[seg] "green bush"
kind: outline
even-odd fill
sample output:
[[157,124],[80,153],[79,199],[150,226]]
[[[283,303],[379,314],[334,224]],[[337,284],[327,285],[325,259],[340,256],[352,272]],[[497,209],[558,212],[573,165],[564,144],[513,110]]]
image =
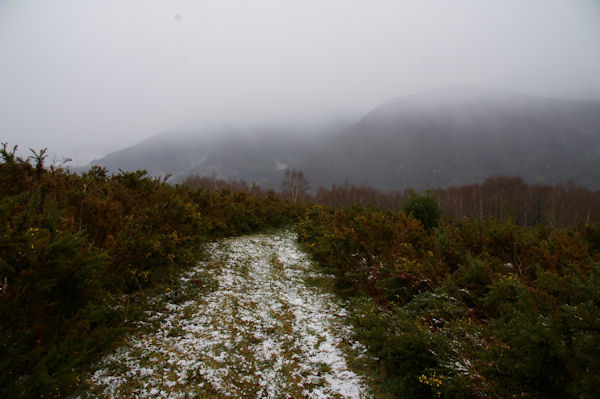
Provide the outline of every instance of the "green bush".
[[324,268],[337,276],[339,294],[352,293],[356,339],[362,342],[377,361],[376,390],[384,396],[420,398],[537,397],[590,398],[600,396],[600,255],[597,250],[595,229],[588,225],[580,229],[560,229],[549,226],[524,227],[492,220],[445,220],[435,229],[423,229],[425,225],[401,214],[360,207],[332,208],[314,206],[308,210],[298,228],[300,242]]
[[250,194],[201,190],[194,191],[182,186],[173,187],[158,179],[145,177],[145,171],[125,172],[110,176],[105,168],[95,167],[79,176],[57,168],[43,169],[44,151],[38,152],[35,166],[19,158],[4,145],[0,152],[4,162],[0,164],[0,321],[0,397],[66,397],[77,386],[77,375],[133,326],[132,321],[141,316],[143,298],[173,283],[179,270],[195,264],[202,255],[201,243],[223,236],[241,234],[264,228],[280,226],[295,221],[300,209],[271,195],[263,199]]
[[413,192],[410,196],[404,203],[403,208],[404,213],[413,217],[420,221],[427,230],[435,227],[438,227],[442,213],[440,206],[439,201],[435,195],[431,194],[431,192],[427,192],[426,194],[420,195]]

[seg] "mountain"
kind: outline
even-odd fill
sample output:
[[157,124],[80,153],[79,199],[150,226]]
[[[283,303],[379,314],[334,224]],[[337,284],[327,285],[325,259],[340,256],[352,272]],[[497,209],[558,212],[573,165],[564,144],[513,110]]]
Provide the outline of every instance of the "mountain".
[[265,187],[277,188],[284,169],[297,162],[323,144],[324,137],[316,134],[300,134],[287,128],[272,128],[253,128],[245,130],[235,129],[217,129],[209,132],[198,130],[167,132],[153,137],[133,146],[110,154],[100,159],[93,161],[89,164],[103,166],[112,171],[146,169],[150,175],[157,176],[173,175],[169,181],[178,182],[190,175],[213,175],[222,179],[234,179],[257,183]]
[[191,174],[212,175],[255,182],[269,188],[278,188],[284,168],[303,170],[312,188],[345,182],[387,190],[451,186],[477,183],[492,175],[521,175],[527,182],[551,184],[570,181],[592,188],[600,188],[600,102],[544,98],[479,88],[456,86],[441,88],[395,99],[378,106],[355,123],[343,129],[325,129],[329,134],[308,134],[299,129],[275,128],[220,129],[209,131],[181,131],[158,135],[132,147],[113,153],[93,162],[113,171],[143,169],[156,176],[173,175],[170,181],[179,181]]
[[313,187],[326,186],[346,180],[356,185],[365,185],[384,190],[411,188],[443,187],[480,182],[490,175],[521,175],[527,182],[553,184],[570,180],[591,188],[600,188],[600,102],[541,98],[499,91],[468,87],[447,87],[395,99],[377,107],[352,126],[295,166],[304,171]]

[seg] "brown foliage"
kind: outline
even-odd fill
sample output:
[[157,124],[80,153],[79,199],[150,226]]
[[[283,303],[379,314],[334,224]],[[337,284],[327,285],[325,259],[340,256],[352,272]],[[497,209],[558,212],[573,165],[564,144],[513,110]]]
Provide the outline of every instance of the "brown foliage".
[[[508,221],[520,225],[548,224],[559,227],[568,227],[590,223],[600,223],[600,190],[593,191],[571,183],[555,185],[528,185],[521,177],[493,176],[479,184],[430,190],[439,200],[444,217],[476,219],[492,219],[500,221]],[[334,185],[330,189],[319,188],[313,198],[314,201],[325,205],[344,206],[352,204],[372,205],[378,208],[399,211],[412,192],[411,190],[387,192],[383,192],[367,187],[357,187],[347,183],[340,186]]]

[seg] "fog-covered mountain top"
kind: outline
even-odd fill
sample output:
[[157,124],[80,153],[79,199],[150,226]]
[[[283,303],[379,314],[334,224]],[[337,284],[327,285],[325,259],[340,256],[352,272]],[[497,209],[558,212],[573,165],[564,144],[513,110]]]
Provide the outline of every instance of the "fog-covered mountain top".
[[283,126],[272,125],[259,127],[255,126],[244,129],[239,127],[219,127],[212,130],[197,128],[174,129],[152,137],[138,144],[110,154],[89,163],[107,167],[110,171],[146,169],[149,174],[156,176],[172,175],[170,182],[179,181],[192,174],[211,175],[225,179],[240,179],[261,184],[266,187],[275,187],[279,184],[276,176],[283,170],[295,163],[324,144],[329,137],[342,129],[336,125],[329,125],[325,128],[308,128],[304,130]]
[[521,175],[530,182],[555,183],[570,179],[595,188],[600,185],[595,167],[600,157],[600,102],[543,98],[507,92],[462,86],[450,86],[391,100],[378,106],[299,166],[315,184],[325,186],[346,180],[355,184],[367,185],[382,189],[441,187],[474,183],[496,174]]
[[115,170],[147,169],[150,174],[160,176],[171,173],[173,181],[182,179],[191,174],[210,175],[256,182],[266,187],[277,187],[283,170],[290,168],[304,170],[313,188],[347,181],[354,184],[371,186],[384,190],[451,186],[474,183],[496,174],[520,175],[532,183],[556,183],[571,180],[593,188],[600,186],[600,102],[545,98],[502,91],[465,86],[448,86],[393,99],[378,106],[344,129],[338,124],[311,130],[305,127],[257,126],[222,127],[209,129],[179,129],[155,136],[137,145],[111,154],[93,163]]

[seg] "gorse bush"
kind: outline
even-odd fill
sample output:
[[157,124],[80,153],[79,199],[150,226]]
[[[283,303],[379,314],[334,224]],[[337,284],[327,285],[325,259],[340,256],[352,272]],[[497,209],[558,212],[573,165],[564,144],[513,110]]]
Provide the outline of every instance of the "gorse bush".
[[285,225],[297,219],[298,209],[272,195],[262,198],[246,193],[200,190],[194,191],[182,186],[173,187],[160,180],[146,177],[143,171],[123,172],[111,177],[104,168],[94,167],[82,175],[75,175],[59,168],[43,168],[44,152],[39,152],[34,165],[15,156],[15,149],[10,150],[4,144],[0,166],[0,337],[0,397],[61,397],[77,386],[77,373],[106,350],[134,324],[126,322],[140,317],[141,297],[159,288],[173,283],[179,270],[196,263],[201,255],[200,243],[220,237],[241,234],[265,228]]
[[335,289],[350,302],[357,339],[364,343],[375,360],[374,374],[377,397],[434,398],[526,397],[591,398],[600,397],[600,227],[590,224],[566,230],[548,226],[525,227],[512,224],[512,217],[477,220],[462,218],[441,221],[437,199],[431,194],[411,196],[400,213],[355,205],[342,208],[290,203],[274,194],[240,184],[241,190],[174,187],[159,179],[145,177],[145,171],[110,173],[97,166],[79,176],[57,167],[44,168],[45,151],[34,153],[33,161],[17,158],[15,150],[3,145],[0,154],[0,397],[68,397],[79,385],[78,374],[110,348],[132,328],[134,320],[143,316],[143,299],[174,283],[180,270],[196,263],[202,256],[202,242],[297,222],[298,239],[326,271],[335,275]]
[[427,194],[421,195],[414,193],[406,200],[403,206],[403,210],[406,214],[411,216],[420,221],[427,230],[438,226],[440,221],[441,215],[442,214],[438,199],[430,192],[425,193]]
[[299,227],[299,240],[322,266],[335,274],[339,293],[352,299],[356,337],[368,347],[377,364],[378,394],[384,397],[428,398],[522,397],[590,398],[600,396],[600,267],[596,228],[590,225],[577,229],[565,230],[547,226],[523,227],[491,220],[447,220],[433,230],[409,216],[364,207],[330,208],[317,205],[308,209]]

